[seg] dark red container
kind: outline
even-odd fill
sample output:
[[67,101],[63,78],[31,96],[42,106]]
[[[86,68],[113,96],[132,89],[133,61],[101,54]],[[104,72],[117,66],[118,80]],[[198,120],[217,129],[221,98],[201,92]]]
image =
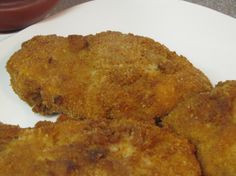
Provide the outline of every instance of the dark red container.
[[59,0],[0,0],[0,32],[14,31],[17,30],[21,29],[30,25],[42,19],[55,5],[58,1]]

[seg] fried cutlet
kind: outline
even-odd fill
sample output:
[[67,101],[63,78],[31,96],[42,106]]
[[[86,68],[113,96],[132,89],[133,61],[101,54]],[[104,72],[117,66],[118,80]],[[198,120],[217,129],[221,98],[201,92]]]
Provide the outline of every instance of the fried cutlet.
[[[39,122],[34,128],[20,129],[20,132],[15,131],[15,135],[11,135],[12,138],[0,146],[0,175],[9,176],[24,176],[28,175],[41,176],[73,176],[77,175],[84,176],[119,176],[123,175],[130,176],[161,176],[165,175],[172,176],[200,176],[201,172],[199,164],[195,156],[195,151],[192,145],[185,139],[165,128],[161,129],[153,125],[145,124],[129,119],[105,120],[107,119],[93,120],[86,119],[82,121],[70,118],[70,119],[64,117],[55,123],[49,122]],[[0,131],[5,130],[8,134],[8,129],[0,125]],[[5,138],[1,134],[0,138]]]
[[16,137],[20,134],[19,133],[21,130],[19,126],[10,125],[6,125],[2,123],[0,123],[0,151],[4,149],[3,146],[4,148],[4,144],[10,143],[8,142],[12,140],[15,138],[18,138]]
[[191,64],[186,58],[168,50],[165,46],[149,38],[116,32],[104,32],[94,35],[83,36],[75,35],[71,35],[67,37],[62,37],[54,35],[44,36],[37,36],[22,44],[22,48],[13,55],[7,64],[7,69],[11,77],[11,84],[15,92],[35,110],[33,111],[46,115],[57,113],[62,113],[74,117],[80,118],[89,117],[93,119],[101,118],[106,118],[111,119],[128,117],[148,121],[168,113],[179,102],[185,98],[195,93],[211,90],[211,84],[205,75]]
[[203,172],[206,176],[236,176],[236,81],[227,81],[225,82],[220,82],[212,91],[194,96],[184,102],[179,104],[168,116],[164,118],[164,125],[169,125],[178,133],[189,139],[197,148],[197,156],[202,166]]

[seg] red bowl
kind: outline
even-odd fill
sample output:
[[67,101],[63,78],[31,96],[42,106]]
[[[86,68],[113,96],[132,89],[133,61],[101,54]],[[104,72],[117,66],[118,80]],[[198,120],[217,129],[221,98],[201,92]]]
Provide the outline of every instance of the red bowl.
[[26,27],[42,19],[55,5],[58,1],[59,0],[1,0],[0,3],[0,32],[12,31],[21,29]]

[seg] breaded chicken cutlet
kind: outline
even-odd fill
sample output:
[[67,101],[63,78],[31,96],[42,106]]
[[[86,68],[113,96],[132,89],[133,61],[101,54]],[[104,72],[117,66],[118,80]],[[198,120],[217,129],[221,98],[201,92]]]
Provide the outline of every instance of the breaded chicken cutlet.
[[101,117],[111,119],[128,117],[148,121],[168,113],[179,102],[185,98],[195,93],[211,90],[212,86],[206,76],[192,65],[186,58],[168,50],[165,46],[149,38],[116,32],[104,32],[94,35],[83,36],[75,35],[71,35],[67,37],[60,37],[55,35],[43,36],[37,36],[28,41],[23,44],[21,49],[14,54],[10,59],[7,65],[7,69],[11,77],[11,84],[15,92],[35,110],[33,111],[46,115],[57,113],[61,113],[66,114],[71,117],[83,118],[88,117],[96,119]]
[[182,135],[188,139],[196,146],[198,158],[202,166],[203,174],[207,176],[236,176],[236,81],[227,81],[219,84],[210,92],[200,94],[193,97],[178,105],[168,116],[164,118],[164,125],[169,125],[178,133]]
[[[199,164],[195,157],[195,151],[192,145],[185,139],[173,133],[168,129],[161,129],[152,125],[144,124],[131,119],[111,120],[99,119],[101,120],[83,120],[67,119],[61,118],[58,122],[54,123],[50,122],[39,122],[34,128],[24,129],[15,128],[15,135],[11,135],[12,139],[7,142],[0,144],[0,175],[9,176],[24,176],[28,175],[41,176],[120,176],[139,176],[143,175],[148,176],[200,176],[201,173]],[[7,135],[9,128],[0,126],[0,131],[4,130]],[[4,136],[0,135],[0,142]],[[12,134],[12,125],[10,130]]]

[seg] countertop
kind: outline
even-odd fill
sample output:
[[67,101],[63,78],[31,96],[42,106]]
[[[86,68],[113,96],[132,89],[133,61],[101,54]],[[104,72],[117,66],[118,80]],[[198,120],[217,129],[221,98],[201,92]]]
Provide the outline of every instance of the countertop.
[[[218,11],[222,13],[226,14],[235,18],[236,18],[236,0],[184,0],[186,1],[201,5]],[[56,13],[57,12],[72,6],[89,1],[91,0],[60,0],[59,4],[55,7],[51,13],[52,14]]]

